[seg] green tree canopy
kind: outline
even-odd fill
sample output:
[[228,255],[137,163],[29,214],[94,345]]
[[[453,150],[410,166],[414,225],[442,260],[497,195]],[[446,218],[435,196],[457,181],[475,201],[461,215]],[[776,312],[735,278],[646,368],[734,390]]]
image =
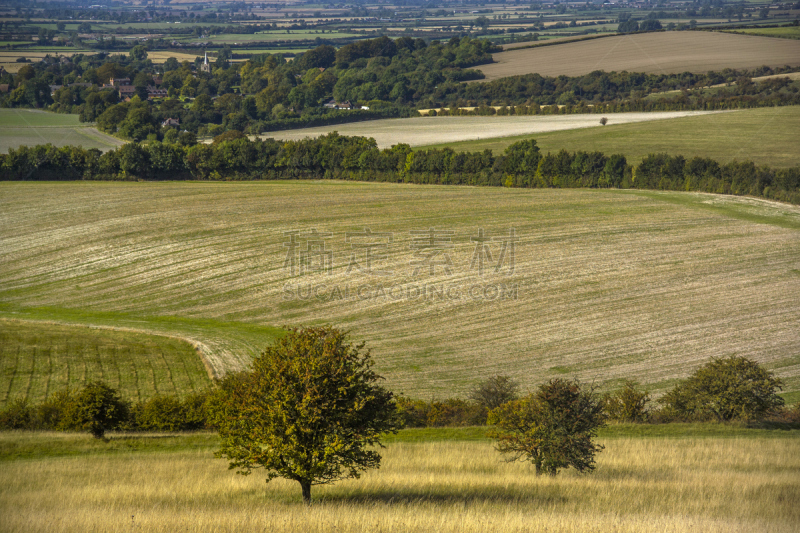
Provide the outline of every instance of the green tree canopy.
[[239,473],[246,475],[256,468],[265,468],[268,480],[279,477],[298,481],[304,500],[310,501],[312,485],[327,484],[350,477],[358,478],[363,470],[379,467],[381,457],[375,449],[382,433],[399,431],[401,425],[392,393],[377,385],[381,378],[372,369],[373,363],[369,351],[364,351],[364,344],[352,345],[344,332],[328,326],[301,329],[295,328],[254,360],[250,370],[229,376],[223,382],[217,397],[214,417],[223,442],[216,456],[230,459],[230,468],[237,468]]
[[604,448],[593,442],[598,430],[604,423],[602,404],[591,389],[585,389],[576,381],[553,379],[539,387],[537,391],[521,399],[507,403],[490,412],[489,423],[496,427],[489,435],[497,441],[497,450],[510,455],[512,461],[522,459],[531,461],[535,466],[537,475],[544,473],[555,476],[561,468],[573,467],[580,472],[591,472],[595,469],[594,454]]
[[719,421],[742,420],[755,420],[764,417],[769,410],[783,406],[785,401],[777,394],[783,383],[756,362],[741,356],[732,356],[724,359],[714,359],[699,369],[686,380],[680,383],[661,399],[666,408],[672,410],[678,417],[695,418],[715,418]]

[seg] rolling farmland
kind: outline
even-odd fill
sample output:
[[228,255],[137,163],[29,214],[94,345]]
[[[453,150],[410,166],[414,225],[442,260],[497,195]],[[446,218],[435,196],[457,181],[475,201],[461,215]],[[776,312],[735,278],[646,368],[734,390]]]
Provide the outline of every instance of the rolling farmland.
[[[0,183],[0,316],[134,327],[196,339],[216,372],[239,368],[276,333],[270,326],[329,323],[350,329],[356,338],[367,340],[391,389],[420,397],[459,395],[487,374],[510,373],[528,388],[553,376],[572,376],[610,386],[623,378],[634,378],[660,392],[710,358],[735,354],[755,358],[786,380],[789,399],[800,397],[800,301],[800,211],[798,207],[744,198],[646,191],[532,190],[325,182],[262,183]],[[445,246],[431,274],[424,245],[430,239]],[[378,239],[372,267],[367,264],[365,240]],[[477,258],[475,241],[481,227],[489,239]],[[517,237],[513,270],[508,245],[512,227]]]
[[[601,127],[599,114],[571,114],[566,115],[494,116],[419,117],[398,119],[388,119],[266,133],[260,137],[273,137],[286,140],[297,140],[309,137],[316,137],[335,131],[342,135],[371,137],[375,139],[380,148],[387,148],[395,144],[404,143],[415,146],[494,138],[573,129]],[[678,111],[674,112],[622,113],[605,114],[613,124],[621,124],[661,120],[670,118],[703,115],[718,112],[694,111]]]
[[692,116],[647,122],[620,124],[609,114],[609,123],[602,128],[592,128],[557,131],[473,141],[435,144],[430,147],[450,147],[457,151],[479,151],[489,148],[496,154],[502,153],[510,144],[525,139],[534,138],[543,153],[556,152],[561,149],[569,151],[600,151],[608,155],[618,153],[625,155],[631,164],[638,164],[644,156],[653,153],[681,154],[685,157],[709,157],[723,164],[736,160],[748,160],[760,165],[775,167],[800,166],[800,138],[796,134],[800,129],[800,106],[749,109],[703,116]]
[[0,122],[3,126],[0,130],[0,152],[7,153],[10,148],[17,148],[21,146],[31,146],[50,143],[56,146],[65,146],[69,145],[80,146],[108,151],[122,145],[125,142],[101,132],[95,128],[80,122],[77,115],[58,114],[41,111],[24,109],[0,109]]
[[787,65],[800,67],[800,43],[788,39],[710,32],[659,32],[627,35],[553,46],[504,51],[493,55],[495,63],[476,67],[486,75],[485,81],[511,76],[535,73],[545,76],[581,76],[596,70],[640,72],[658,74],[720,70],[727,68],[752,69],[765,65],[775,67]]

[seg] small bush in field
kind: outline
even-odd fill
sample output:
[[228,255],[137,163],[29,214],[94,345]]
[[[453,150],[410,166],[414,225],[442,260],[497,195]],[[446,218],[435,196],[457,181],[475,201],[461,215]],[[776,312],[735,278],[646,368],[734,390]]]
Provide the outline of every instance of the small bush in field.
[[0,429],[31,429],[34,423],[34,411],[25,399],[21,398],[16,398],[7,404],[5,408],[0,411]]
[[507,402],[517,399],[519,396],[519,383],[508,376],[502,375],[497,375],[488,378],[471,390],[469,397],[480,405],[488,410],[494,409]]
[[129,409],[128,404],[120,399],[116,390],[101,382],[90,382],[81,390],[77,392],[67,407],[60,425],[61,429],[76,430],[87,430],[96,438],[103,439],[106,431],[117,427],[127,421]]
[[649,393],[638,388],[636,383],[630,381],[626,381],[621,389],[611,394],[604,395],[605,412],[610,419],[623,422],[634,422],[639,423],[647,421],[649,414],[648,405],[651,401]]

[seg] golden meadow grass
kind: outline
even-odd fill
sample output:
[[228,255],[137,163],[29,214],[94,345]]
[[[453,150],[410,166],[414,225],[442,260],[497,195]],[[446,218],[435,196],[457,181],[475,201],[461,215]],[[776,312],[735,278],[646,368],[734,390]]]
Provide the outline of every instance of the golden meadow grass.
[[[793,438],[620,438],[600,440],[607,447],[598,457],[597,471],[589,476],[566,471],[555,478],[535,476],[529,464],[505,463],[488,442],[389,443],[380,470],[367,472],[362,478],[314,489],[312,508],[302,504],[297,483],[280,480],[265,484],[262,472],[244,478],[228,470],[226,462],[211,457],[212,448],[164,453],[129,452],[4,461],[0,470],[0,528],[4,531],[331,531],[409,531],[476,532],[555,531],[686,532],[691,531],[794,532],[800,523],[800,440]],[[22,437],[12,433],[0,434],[0,447]],[[61,435],[62,439],[91,439],[87,436]]]
[[[800,238],[800,208],[753,199],[650,191],[539,190],[300,181],[265,183],[0,183],[0,317],[118,326],[186,337],[201,344],[210,363],[218,372],[241,367],[272,338],[272,326],[328,323],[351,330],[355,339],[367,340],[389,389],[424,398],[460,395],[487,375],[509,373],[528,389],[552,377],[568,375],[610,387],[623,378],[634,378],[658,393],[714,356],[743,355],[763,363],[787,381],[787,392],[800,390]],[[313,229],[332,234],[325,248],[334,252],[332,271],[292,276],[285,268],[287,231]],[[434,276],[413,277],[411,232],[432,227],[453,232],[451,276],[438,267]],[[353,248],[345,241],[345,234],[366,229],[395,235],[386,260],[375,265],[395,272],[386,279],[346,272]],[[514,273],[469,270],[479,227],[495,238],[514,228],[518,237]],[[384,284],[402,289],[425,283],[435,288],[430,298],[357,297],[357,287]],[[517,299],[495,299],[491,290],[471,298],[467,288],[503,284],[518,285]],[[459,298],[440,298],[441,287],[462,287]],[[351,286],[350,298],[328,298],[335,287]],[[322,287],[322,299],[308,298],[307,287]],[[491,243],[496,262],[501,243]]]

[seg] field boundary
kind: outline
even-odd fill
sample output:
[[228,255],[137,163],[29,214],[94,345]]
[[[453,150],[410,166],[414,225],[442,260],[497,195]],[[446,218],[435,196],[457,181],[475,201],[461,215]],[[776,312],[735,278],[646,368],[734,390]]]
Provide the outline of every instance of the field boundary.
[[201,341],[187,337],[154,332],[151,330],[121,326],[113,326],[94,324],[89,324],[65,321],[28,319],[0,317],[0,321],[7,322],[14,322],[31,324],[56,325],[74,327],[81,327],[89,329],[95,329],[134,333],[149,335],[173,339],[186,342],[192,346],[203,364],[209,378],[213,381],[220,378],[222,374],[212,363],[210,359],[207,355],[211,350]]

